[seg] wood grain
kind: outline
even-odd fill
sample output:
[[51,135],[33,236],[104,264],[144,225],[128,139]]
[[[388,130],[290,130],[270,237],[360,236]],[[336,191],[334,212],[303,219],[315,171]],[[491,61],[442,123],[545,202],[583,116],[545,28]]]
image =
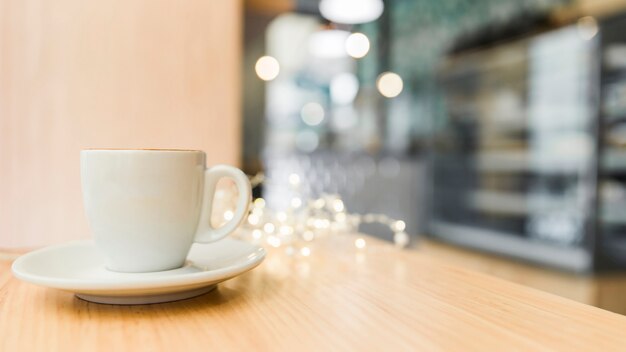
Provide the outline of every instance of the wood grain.
[[0,0],[0,248],[38,246],[88,236],[88,230],[82,207],[79,178],[79,151],[83,148],[176,148],[205,150],[209,164],[219,163],[238,164],[240,156],[240,83],[242,0],[217,1],[192,0],[180,2],[168,0],[100,1],[61,0],[57,1],[29,0]]
[[[625,281],[626,275],[617,273],[604,275],[583,275],[549,268],[525,262],[518,261],[514,259],[464,248],[428,239],[420,242],[418,249],[422,255],[446,263],[455,265],[501,278],[513,282],[548,292],[580,302],[615,311],[621,314],[626,314],[626,310],[619,309],[615,310],[618,306],[610,304],[609,300],[600,301],[598,294],[610,282],[617,283],[621,281]],[[622,301],[626,291],[626,285],[621,285],[623,293],[613,296],[612,302]]]
[[58,351],[81,350],[111,350],[198,351],[207,349],[273,351],[380,350],[460,350],[464,351],[517,350],[611,351],[624,349],[625,317],[455,266],[446,265],[417,251],[400,251],[387,244],[367,237],[367,250],[359,251],[354,248],[354,235],[315,241],[309,257],[286,255],[283,250],[271,250],[265,262],[254,270],[220,285],[216,291],[194,299],[157,305],[127,307],[100,305],[81,301],[70,293],[41,288],[20,282],[10,275],[8,262],[0,263],[0,350],[35,350]]

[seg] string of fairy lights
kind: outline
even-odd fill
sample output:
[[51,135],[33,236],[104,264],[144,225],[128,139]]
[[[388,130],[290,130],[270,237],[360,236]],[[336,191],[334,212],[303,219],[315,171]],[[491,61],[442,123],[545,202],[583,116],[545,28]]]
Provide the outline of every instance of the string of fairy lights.
[[[301,196],[301,177],[295,173],[288,176],[288,186],[291,190],[292,196],[286,209],[278,210],[269,207],[264,198],[259,197],[253,200],[245,221],[241,226],[240,237],[258,243],[264,243],[274,248],[284,247],[303,256],[309,256],[311,252],[310,244],[317,239],[335,235],[350,233],[357,233],[360,225],[367,223],[377,223],[387,226],[393,233],[393,241],[396,247],[403,248],[409,244],[410,238],[406,231],[406,223],[401,220],[391,218],[383,214],[358,214],[349,212],[340,196],[336,194],[325,194],[305,200]],[[222,210],[223,217],[222,221],[230,220],[233,216],[232,208],[235,202],[235,187],[216,192],[217,204],[226,204],[226,208]],[[253,189],[268,181],[262,172],[250,178]],[[367,245],[366,239],[358,236],[354,241],[354,246],[358,249],[365,249]]]

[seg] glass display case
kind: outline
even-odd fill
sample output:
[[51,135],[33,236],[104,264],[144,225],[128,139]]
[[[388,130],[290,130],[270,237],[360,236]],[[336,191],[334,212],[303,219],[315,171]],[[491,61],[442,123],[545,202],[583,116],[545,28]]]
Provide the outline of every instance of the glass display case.
[[[599,111],[609,109],[618,115],[626,112],[626,79],[606,82],[602,54],[604,28],[590,18],[576,24],[546,31],[512,41],[450,55],[440,67],[439,75],[443,94],[446,120],[435,133],[431,151],[432,195],[428,229],[431,236],[455,243],[580,272],[617,264],[604,261],[607,236],[617,237],[626,230],[626,208],[618,204],[626,205],[626,167],[623,174],[609,173],[620,164],[626,166],[626,153],[621,154],[619,148],[626,148],[626,131],[626,122],[611,133],[611,129],[605,130]],[[601,134],[616,140],[617,146],[603,148]],[[601,93],[604,100],[600,109]]]

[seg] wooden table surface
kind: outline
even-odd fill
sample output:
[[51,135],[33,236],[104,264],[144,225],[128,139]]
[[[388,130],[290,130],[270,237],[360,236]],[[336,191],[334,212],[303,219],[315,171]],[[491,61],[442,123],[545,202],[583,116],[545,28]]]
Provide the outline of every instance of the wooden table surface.
[[622,271],[603,272],[592,274],[583,274],[570,272],[517,260],[507,257],[469,249],[429,239],[422,239],[417,249],[421,255],[431,257],[447,263],[501,278],[505,280],[534,288],[617,313],[626,315],[626,272]]
[[456,350],[460,351],[523,350],[586,350],[595,351],[626,350],[626,317],[456,266],[451,266],[414,250],[398,250],[388,244],[368,237],[366,249],[359,251],[353,245],[355,237],[346,235],[314,241],[309,257],[286,255],[284,249],[271,250],[261,266],[239,277],[220,284],[217,290],[203,296],[178,302],[143,306],[113,306],[90,303],[75,298],[71,293],[38,287],[18,281],[10,274],[10,260],[0,261],[0,351],[136,350],[165,351],[219,350],[290,351],[313,350]]

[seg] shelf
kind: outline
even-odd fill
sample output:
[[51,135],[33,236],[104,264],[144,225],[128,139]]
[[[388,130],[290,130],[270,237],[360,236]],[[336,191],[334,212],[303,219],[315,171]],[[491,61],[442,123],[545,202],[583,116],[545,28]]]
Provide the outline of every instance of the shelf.
[[605,69],[602,73],[602,80],[601,85],[602,87],[626,80],[626,68],[615,68],[611,69]]
[[604,171],[626,171],[626,150],[617,149],[613,148],[608,148],[604,153],[601,159],[601,166]]
[[[626,203],[623,199],[623,194],[616,194],[617,192],[622,193],[625,189],[613,188],[618,186],[609,187],[605,185],[602,189],[600,212],[599,213],[601,222],[612,225],[626,225]],[[613,199],[607,199],[612,195],[616,195]]]
[[544,212],[556,209],[566,209],[568,204],[571,204],[571,200],[563,197],[557,197],[545,194],[529,194],[508,192],[490,191],[475,191],[470,193],[470,199],[469,204],[471,208],[485,212],[514,216],[527,216],[531,213]]
[[619,213],[608,211],[610,212],[602,212],[601,216],[600,217],[601,222],[606,224],[613,225],[626,225],[626,214],[622,213],[623,214],[617,214]]
[[481,171],[488,172],[533,172],[545,174],[553,174],[572,173],[579,174],[587,169],[590,165],[589,161],[575,155],[555,157],[557,156],[548,157],[537,154],[533,155],[527,151],[496,151],[482,152],[476,155],[476,168]]
[[564,268],[581,272],[589,270],[592,264],[592,257],[583,247],[561,246],[552,245],[528,238],[522,238],[518,235],[453,223],[435,220],[430,223],[429,232],[435,237],[456,244],[511,256],[522,259],[530,260],[549,265]]

